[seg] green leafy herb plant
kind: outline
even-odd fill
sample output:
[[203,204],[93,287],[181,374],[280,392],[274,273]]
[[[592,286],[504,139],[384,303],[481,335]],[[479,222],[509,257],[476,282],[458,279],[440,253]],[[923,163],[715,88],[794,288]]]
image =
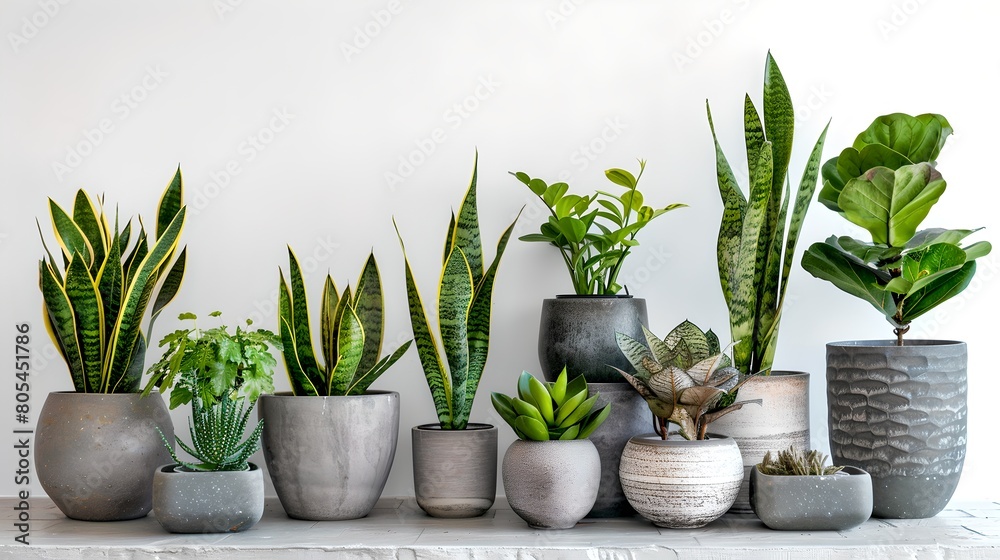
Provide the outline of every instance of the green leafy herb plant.
[[772,456],[771,450],[767,452],[757,468],[762,474],[782,476],[819,476],[832,475],[843,470],[842,466],[825,465],[828,457],[816,450],[804,452],[791,445],[787,450],[778,451],[777,456]]
[[645,161],[639,160],[640,169],[637,176],[624,169],[615,168],[606,170],[605,175],[611,182],[625,189],[620,195],[599,190],[593,195],[569,194],[567,182],[558,182],[550,185],[523,172],[509,172],[523,183],[543,202],[550,212],[548,220],[540,226],[540,232],[519,237],[521,241],[549,243],[559,249],[577,295],[616,295],[624,288],[617,282],[625,259],[638,244],[636,234],[654,219],[686,204],[671,204],[658,210],[644,203],[644,195],[636,188],[645,168]]
[[583,376],[578,376],[569,382],[565,367],[554,382],[542,382],[527,372],[522,372],[517,385],[517,396],[513,398],[498,392],[491,393],[493,406],[501,416],[514,430],[519,439],[537,441],[586,439],[606,420],[611,410],[611,404],[594,409],[600,393],[589,396],[588,385]]

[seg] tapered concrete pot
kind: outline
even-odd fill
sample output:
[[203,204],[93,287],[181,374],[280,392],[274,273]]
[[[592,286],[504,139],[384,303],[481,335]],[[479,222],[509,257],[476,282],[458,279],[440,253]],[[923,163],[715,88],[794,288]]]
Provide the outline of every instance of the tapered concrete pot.
[[289,393],[260,396],[258,414],[264,421],[262,447],[268,471],[280,501],[289,517],[310,520],[343,520],[364,517],[373,509],[385,486],[393,461],[397,444],[399,425],[399,393],[387,391],[368,391],[365,395],[339,396],[294,396]]
[[738,401],[761,399],[761,405],[748,405],[713,422],[710,427],[714,432],[731,437],[737,444],[743,457],[744,475],[739,494],[730,511],[737,513],[752,513],[749,495],[749,480],[752,467],[760,462],[768,451],[777,452],[793,446],[799,449],[810,449],[809,398],[809,374],[802,372],[774,371],[770,375],[757,377],[743,385],[739,391]]
[[160,436],[161,431],[172,446],[174,439],[173,425],[161,395],[155,392],[144,398],[136,393],[107,394],[64,392],[53,392],[48,395],[39,415],[34,447],[35,469],[39,483],[58,508],[69,518],[87,521],[115,521],[139,518],[148,514],[152,507],[152,476],[158,467],[172,460]]
[[965,460],[967,429],[967,348],[964,342],[932,340],[909,340],[901,347],[893,340],[835,342],[827,345],[827,390],[831,454],[835,464],[858,466],[871,474],[874,488],[874,516],[888,518],[932,518],[947,505],[959,482]]
[[601,472],[601,461],[596,448],[588,439],[561,441],[532,441],[518,440],[512,443],[505,453],[502,466],[502,472],[505,494],[511,509],[533,528],[544,529],[566,529],[574,527],[592,508],[597,498]]
[[241,532],[250,529],[262,518],[264,507],[264,489],[262,472],[257,465],[250,463],[248,471],[224,471],[212,472],[190,471],[175,464],[166,465],[157,469],[153,478],[153,513],[160,525],[167,531],[173,533],[208,533]]
[[838,473],[831,475],[764,475],[756,466],[751,470],[750,499],[754,512],[766,526],[776,530],[812,531],[819,530],[846,530],[860,525],[870,518],[873,508],[872,480],[869,474],[856,467],[846,467]]
[[601,393],[596,408],[605,402],[611,405],[611,411],[606,421],[593,432],[589,438],[597,450],[601,464],[600,483],[597,498],[587,517],[601,518],[629,516],[636,514],[622,490],[619,478],[619,463],[625,446],[631,437],[648,432],[652,425],[652,416],[647,404],[632,386],[624,382],[617,383],[592,383],[588,384],[590,394]]
[[415,496],[418,504],[428,515],[441,518],[467,518],[481,516],[493,506],[496,495],[497,461],[497,429],[494,425],[469,423],[465,430],[442,430],[438,424],[426,424],[412,428],[413,460]]

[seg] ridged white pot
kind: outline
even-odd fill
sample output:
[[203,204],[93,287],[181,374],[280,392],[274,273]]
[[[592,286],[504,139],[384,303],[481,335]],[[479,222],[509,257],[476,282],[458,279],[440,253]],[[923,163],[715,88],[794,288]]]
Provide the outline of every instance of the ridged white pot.
[[570,529],[588,514],[596,501],[601,477],[601,459],[595,446],[590,440],[584,439],[563,441],[532,441],[518,440],[512,443],[505,454],[502,466],[503,481],[507,500],[512,509],[533,528],[550,529]]
[[626,497],[635,510],[658,526],[670,528],[698,528],[710,523],[725,513],[735,501],[743,478],[743,461],[738,447],[733,439],[713,434],[707,440],[691,441],[675,436],[663,441],[657,434],[644,434],[630,439],[623,452],[620,465],[620,480]]

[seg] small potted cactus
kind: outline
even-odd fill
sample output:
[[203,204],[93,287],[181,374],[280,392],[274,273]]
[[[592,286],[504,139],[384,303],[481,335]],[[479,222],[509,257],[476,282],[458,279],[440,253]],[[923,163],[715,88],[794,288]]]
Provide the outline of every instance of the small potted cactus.
[[[754,377],[745,377],[740,381],[738,372],[720,348],[718,337],[710,330],[706,333],[689,321],[684,321],[661,340],[645,328],[646,345],[623,333],[616,334],[619,347],[635,370],[634,374],[617,370],[646,401],[655,418],[655,432],[630,438],[622,453],[619,474],[623,490],[630,504],[642,515],[658,526],[673,528],[697,528],[714,521],[729,509],[735,501],[743,479],[742,457],[735,441],[728,437],[708,433],[707,428],[711,422],[748,404],[760,404],[757,400],[735,402],[739,387]],[[675,432],[667,431],[670,423],[680,428]]]
[[804,452],[794,447],[790,447],[774,456],[769,451],[762,461],[753,467],[750,480],[750,503],[758,517],[771,529],[782,530],[843,530],[856,527],[870,518],[873,508],[873,489],[871,475],[857,467],[826,466],[827,457],[816,450]]
[[518,380],[517,396],[513,398],[497,392],[492,393],[493,405],[502,418],[513,428],[519,439],[511,444],[504,456],[502,467],[503,482],[508,501],[512,509],[533,528],[550,529],[570,529],[591,510],[597,498],[601,474],[601,461],[596,447],[587,437],[605,421],[611,410],[611,405],[595,408],[600,393],[589,396],[587,382],[582,375],[569,381],[565,367],[553,382],[543,382],[524,371]]

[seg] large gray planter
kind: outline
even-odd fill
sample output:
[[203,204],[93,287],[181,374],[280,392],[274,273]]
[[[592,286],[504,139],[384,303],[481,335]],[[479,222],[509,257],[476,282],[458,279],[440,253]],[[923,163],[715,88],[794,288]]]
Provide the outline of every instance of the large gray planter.
[[615,332],[622,332],[638,340],[644,340],[642,329],[648,322],[645,299],[628,296],[584,296],[562,295],[554,299],[544,299],[541,312],[538,342],[538,352],[542,373],[547,380],[554,381],[565,365],[571,376],[583,375],[589,383],[623,382],[620,375],[608,366],[614,366],[629,372],[630,365],[617,346]]
[[762,474],[755,465],[751,472],[750,499],[754,512],[770,529],[806,531],[823,530],[845,530],[858,526],[870,518],[873,508],[872,480],[868,473],[856,467],[846,467],[839,473],[833,475],[779,476]]
[[827,389],[831,454],[835,464],[857,466],[871,473],[874,487],[874,516],[889,518],[924,518],[934,516],[946,506],[958,484],[965,458],[967,407],[967,348],[964,342],[928,340],[905,341],[905,346],[896,346],[894,340],[838,342],[827,344]]
[[714,432],[731,437],[738,445],[743,458],[744,474],[739,494],[730,511],[737,513],[752,513],[749,494],[749,480],[752,467],[760,462],[768,451],[777,452],[793,446],[799,449],[810,449],[809,396],[809,374],[801,372],[775,371],[769,375],[757,377],[743,385],[739,392],[739,401],[761,399],[761,405],[751,404],[712,423],[711,428]]
[[619,465],[623,449],[631,437],[648,432],[652,424],[652,416],[647,404],[629,383],[590,383],[588,387],[591,394],[599,392],[600,396],[597,406],[608,402],[612,408],[607,420],[591,434],[590,440],[598,451],[601,464],[600,484],[596,501],[588,516],[600,518],[630,516],[635,513],[622,490],[619,478]]
[[260,396],[258,414],[264,421],[262,447],[266,464],[277,495],[289,518],[312,520],[343,520],[364,517],[372,510],[380,496],[388,478],[397,445],[399,425],[399,396],[398,392],[370,391],[363,395],[349,396],[294,396],[289,393]]
[[493,506],[496,495],[497,461],[497,428],[491,425],[469,423],[465,430],[442,430],[438,424],[426,424],[412,428],[413,460],[415,497],[418,504],[428,515],[441,518],[465,518],[481,516]]
[[153,512],[157,520],[166,531],[173,533],[208,533],[241,532],[251,528],[262,518],[264,507],[264,491],[262,470],[251,462],[249,471],[198,472],[185,470],[175,464],[166,465],[156,470],[153,480]]
[[135,393],[109,394],[54,392],[48,395],[38,419],[34,454],[37,479],[46,493],[68,518],[89,521],[113,521],[139,518],[148,514],[152,506],[152,482],[154,470],[172,460],[157,429],[173,444],[174,433],[169,413],[158,391],[144,398]]
[[512,510],[533,528],[548,529],[566,529],[574,527],[591,509],[598,495],[598,484],[601,478],[601,461],[595,447],[588,439],[561,441],[530,441],[518,440],[512,443],[504,455],[502,473],[506,497]]

